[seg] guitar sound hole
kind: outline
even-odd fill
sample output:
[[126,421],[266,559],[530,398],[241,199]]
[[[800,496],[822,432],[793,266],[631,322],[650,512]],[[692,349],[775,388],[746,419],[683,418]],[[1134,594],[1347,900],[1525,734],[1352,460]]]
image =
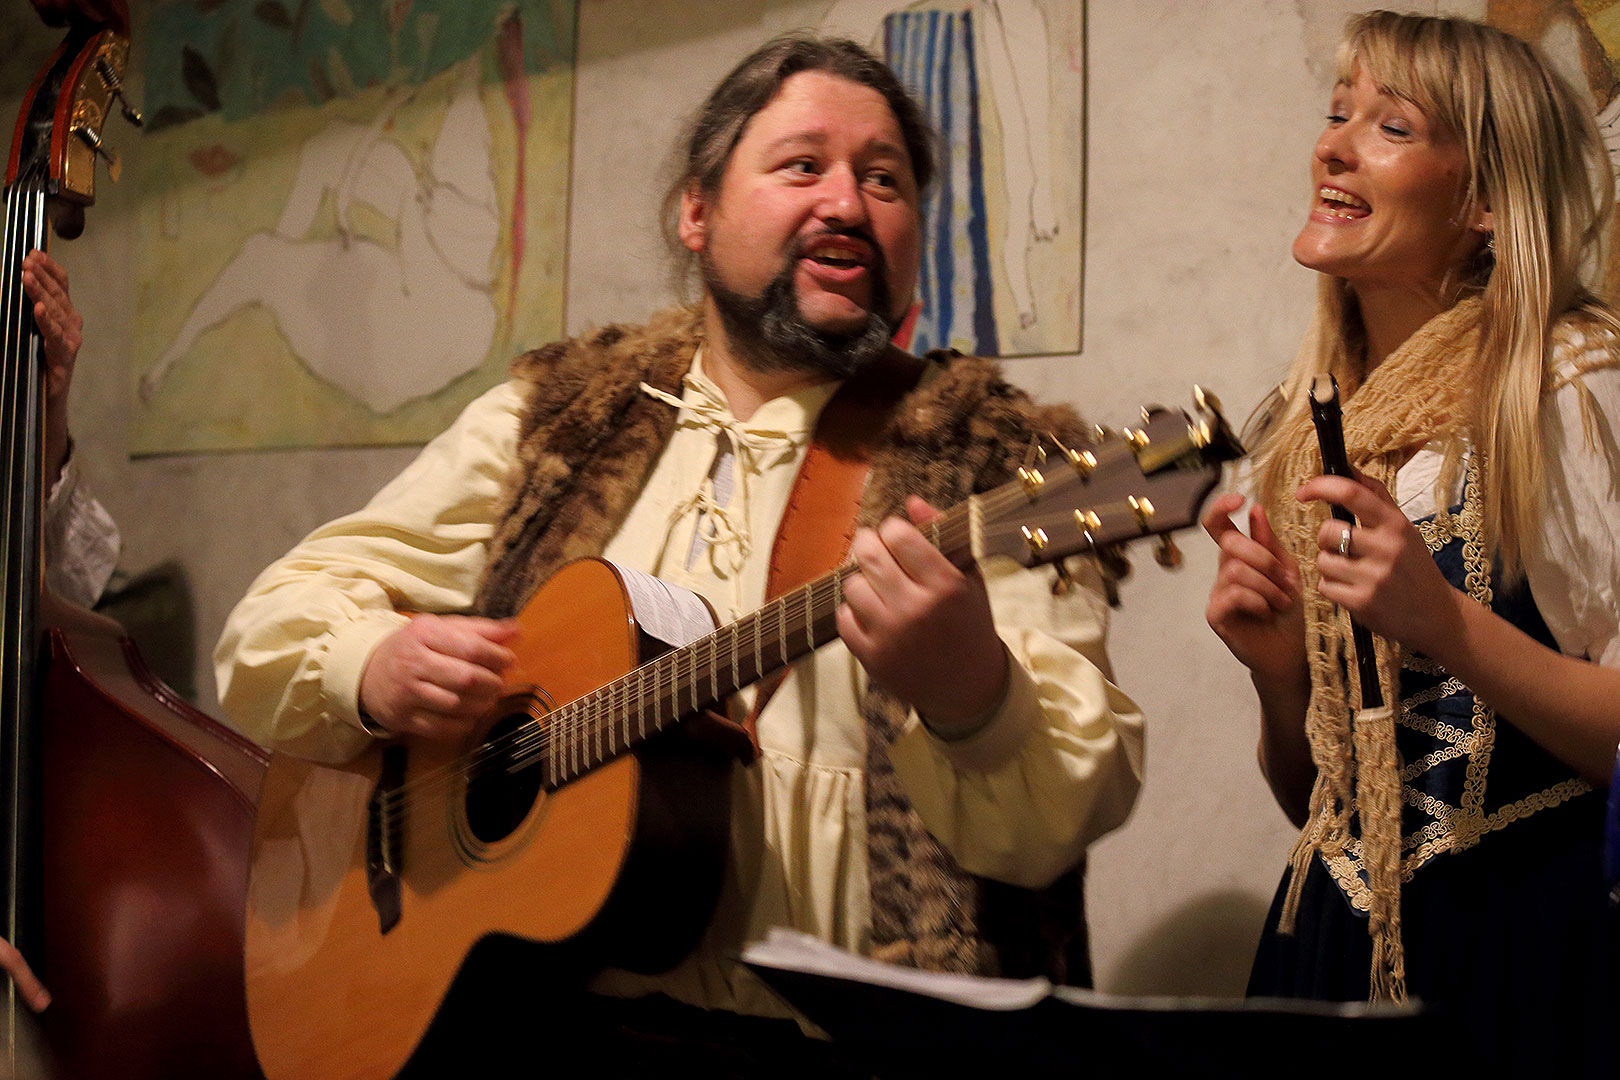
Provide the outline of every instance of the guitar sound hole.
[[469,831],[481,843],[492,844],[504,839],[519,827],[541,794],[544,774],[543,755],[534,746],[532,740],[513,736],[521,728],[527,728],[529,736],[536,734],[529,712],[524,711],[509,715],[497,722],[478,751],[479,764],[470,775],[467,787],[466,814]]

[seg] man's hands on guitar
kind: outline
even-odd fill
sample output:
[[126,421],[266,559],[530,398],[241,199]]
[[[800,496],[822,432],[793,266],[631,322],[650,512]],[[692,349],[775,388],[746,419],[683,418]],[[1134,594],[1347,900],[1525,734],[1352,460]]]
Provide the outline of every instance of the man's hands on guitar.
[[370,721],[390,731],[430,739],[455,739],[464,736],[475,722],[493,708],[503,691],[502,675],[515,658],[508,644],[517,633],[514,622],[468,616],[420,614],[380,643],[367,661],[360,680],[360,708]]
[[860,571],[845,583],[845,604],[837,611],[837,626],[842,639],[873,680],[913,707],[937,729],[948,732],[986,716],[999,702],[1007,686],[1009,657],[995,630],[985,585],[977,569],[959,570],[917,530],[940,513],[915,495],[906,503],[911,523],[892,516],[875,528],[858,530],[850,550]]

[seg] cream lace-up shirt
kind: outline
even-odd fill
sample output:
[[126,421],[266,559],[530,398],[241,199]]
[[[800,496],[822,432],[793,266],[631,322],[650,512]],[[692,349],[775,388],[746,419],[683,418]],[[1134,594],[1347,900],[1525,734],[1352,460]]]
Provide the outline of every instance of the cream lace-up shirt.
[[[340,760],[367,744],[356,715],[358,678],[371,648],[405,621],[399,610],[457,611],[471,603],[483,566],[503,481],[514,459],[520,387],[509,383],[486,394],[362,511],[322,527],[260,576],[231,617],[215,653],[221,698],[230,717],[255,740],[307,755]],[[1021,885],[1043,885],[1081,859],[1087,843],[1124,821],[1141,782],[1142,724],[1137,707],[1109,681],[1104,646],[1106,606],[1093,588],[1053,597],[1050,572],[1027,572],[1009,563],[984,566],[997,626],[1015,661],[1007,699],[986,728],[962,742],[943,743],[913,719],[890,750],[898,774],[928,828],[970,871]],[[597,990],[626,997],[657,990],[695,1005],[787,1016],[784,1005],[729,959],[736,949],[775,926],[793,927],[849,949],[865,948],[869,926],[863,779],[866,731],[857,708],[865,672],[836,641],[797,663],[758,721],[761,760],[734,773],[732,856],[711,930],[690,957],[671,972],[649,977],[611,970],[598,978]],[[770,545],[817,417],[836,386],[815,386],[766,402],[745,424],[735,420],[699,360],[671,408],[680,408],[676,430],[605,556],[703,595],[726,622],[763,604]]]

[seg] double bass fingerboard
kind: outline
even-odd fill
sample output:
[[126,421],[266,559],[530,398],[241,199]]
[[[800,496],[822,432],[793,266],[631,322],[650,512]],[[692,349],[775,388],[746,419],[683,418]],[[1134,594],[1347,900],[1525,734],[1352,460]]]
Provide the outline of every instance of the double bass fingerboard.
[[[0,844],[3,848],[3,908],[0,912],[0,932],[26,955],[37,955],[42,927],[37,885],[40,863],[39,830],[35,812],[39,739],[35,708],[38,638],[38,602],[42,584],[42,545],[44,393],[41,346],[30,301],[22,288],[21,263],[30,250],[44,250],[47,240],[45,156],[38,152],[15,162],[15,179],[5,188],[5,240],[0,259],[0,286],[3,290],[4,354],[0,361],[0,452],[4,453],[4,498],[0,508],[4,566],[0,579],[3,628],[0,632]],[[54,95],[38,94],[20,126],[44,132],[44,146],[48,146]],[[15,985],[6,980],[5,1023],[8,1055],[16,1052],[19,1002]],[[70,53],[58,63],[71,62]]]

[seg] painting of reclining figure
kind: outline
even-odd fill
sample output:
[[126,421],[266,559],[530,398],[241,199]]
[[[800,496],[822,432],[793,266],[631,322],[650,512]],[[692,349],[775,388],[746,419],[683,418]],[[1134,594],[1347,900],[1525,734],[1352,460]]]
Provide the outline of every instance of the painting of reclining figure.
[[570,1],[419,0],[411,5],[302,4],[295,13],[273,0],[252,6],[175,3],[153,6],[147,17],[146,97],[154,131],[142,144],[139,292],[136,334],[136,452],[421,442],[443,428],[470,398],[500,378],[515,351],[561,334],[574,8]]

